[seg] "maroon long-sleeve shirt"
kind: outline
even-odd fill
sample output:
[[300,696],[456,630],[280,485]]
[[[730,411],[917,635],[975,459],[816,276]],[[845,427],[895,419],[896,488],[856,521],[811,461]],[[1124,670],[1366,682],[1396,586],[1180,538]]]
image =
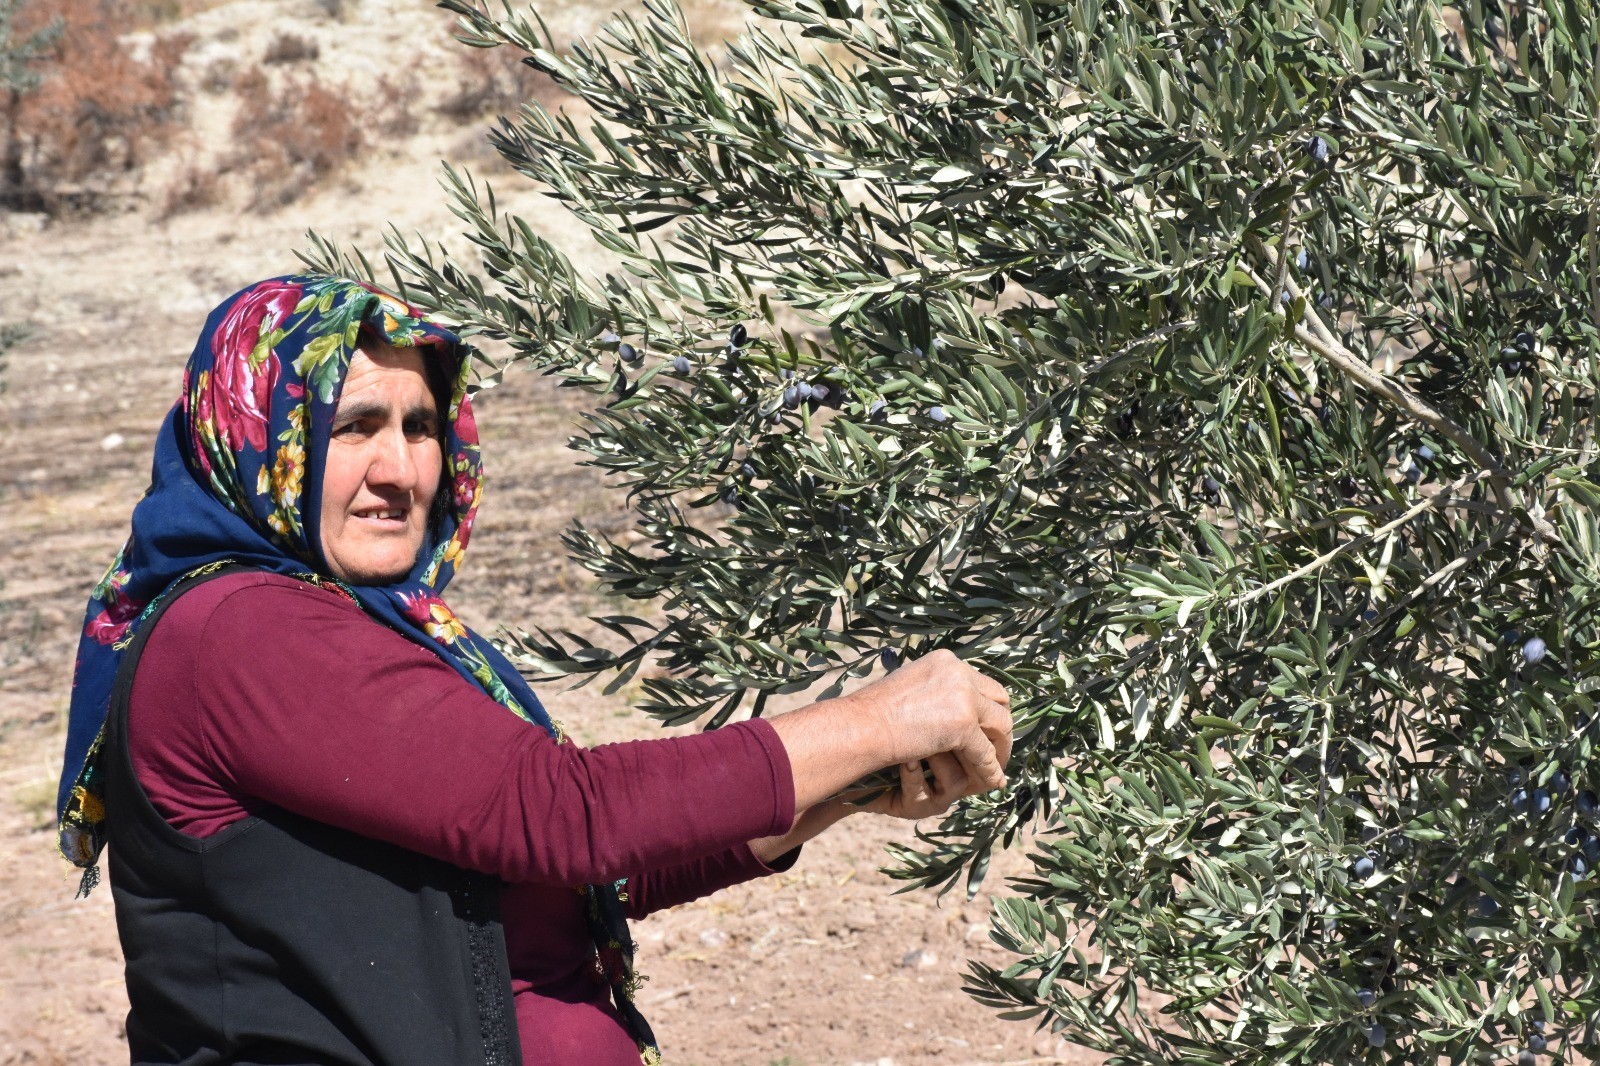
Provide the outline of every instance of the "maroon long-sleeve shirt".
[[289,578],[261,572],[224,576],[185,593],[166,613],[148,641],[137,672],[129,709],[131,752],[137,778],[157,810],[179,831],[202,838],[270,805],[505,879],[504,925],[525,1066],[576,1063],[635,1066],[639,1055],[590,965],[592,946],[581,913],[580,885],[625,879],[633,918],[769,872],[745,842],[789,830],[796,814],[788,755],[770,724],[756,719],[704,734],[583,748],[554,742],[466,682],[439,657],[369,618],[342,595]]

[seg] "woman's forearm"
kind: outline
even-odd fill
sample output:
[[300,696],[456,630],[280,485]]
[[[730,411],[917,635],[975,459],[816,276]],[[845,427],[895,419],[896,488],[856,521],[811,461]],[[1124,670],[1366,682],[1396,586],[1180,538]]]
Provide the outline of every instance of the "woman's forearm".
[[809,705],[768,719],[785,748],[792,773],[796,811],[807,811],[877,770],[896,761],[885,749],[883,731],[873,707],[848,696]]
[[944,649],[907,663],[885,677],[841,698],[824,701],[769,719],[787,753],[792,775],[796,811],[808,810],[875,771],[945,753],[953,755],[971,793],[1004,786],[1004,769],[1012,744],[1008,697],[1002,685],[978,672]]
[[858,809],[843,800],[829,800],[814,805],[806,809],[796,818],[793,828],[786,834],[758,839],[750,842],[751,851],[763,864],[770,865],[774,860],[814,838]]

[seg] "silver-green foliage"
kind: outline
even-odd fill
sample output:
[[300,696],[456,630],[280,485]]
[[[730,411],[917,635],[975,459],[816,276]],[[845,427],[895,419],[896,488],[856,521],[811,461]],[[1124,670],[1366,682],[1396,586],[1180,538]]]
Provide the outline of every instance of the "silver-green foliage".
[[1594,711],[1600,643],[1600,452],[1594,438],[1600,328],[1600,20],[1588,2],[1434,4],[1404,0],[891,0],[755,0],[753,27],[714,62],[667,0],[565,52],[525,16],[480,13],[454,0],[467,44],[517,46],[593,110],[593,123],[529,105],[492,135],[502,156],[582,220],[622,265],[604,278],[588,277],[466,174],[447,179],[477,265],[396,235],[387,260],[408,293],[597,399],[579,448],[629,491],[646,543],[629,547],[573,526],[566,543],[609,591],[657,605],[660,621],[608,616],[614,647],[539,629],[516,640],[530,670],[623,682],[648,660],[666,669],[643,682],[647,707],[667,720],[721,720],[776,693],[869,676],[887,647],[912,656],[949,646],[1011,687],[1018,733],[1010,791],[971,801],[898,857],[903,879],[931,887],[981,879],[991,849],[1036,826],[1031,871],[997,903],[994,934],[1016,963],[970,970],[977,998],[1129,1063],[1489,1062],[1525,1048],[1581,1059],[1597,1047]]

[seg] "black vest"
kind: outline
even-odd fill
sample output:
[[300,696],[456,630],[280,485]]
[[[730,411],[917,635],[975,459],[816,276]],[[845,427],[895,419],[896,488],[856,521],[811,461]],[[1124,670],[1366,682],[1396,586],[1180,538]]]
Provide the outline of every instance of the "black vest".
[[499,911],[500,883],[493,878],[276,809],[239,822],[203,841],[176,832],[151,805],[134,776],[128,741],[128,708],[137,661],[160,616],[180,592],[208,579],[200,576],[172,590],[141,625],[126,653],[113,689],[102,760],[106,782],[109,871],[131,1007],[127,1025],[132,1064],[249,1064],[259,1066],[520,1066],[521,1058]]

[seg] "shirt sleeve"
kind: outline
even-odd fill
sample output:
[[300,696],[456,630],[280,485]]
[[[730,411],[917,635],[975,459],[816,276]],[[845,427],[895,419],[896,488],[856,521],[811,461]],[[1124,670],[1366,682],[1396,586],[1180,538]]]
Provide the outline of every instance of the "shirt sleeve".
[[628,918],[635,919],[712,894],[733,885],[790,869],[798,859],[802,848],[798,846],[775,858],[771,865],[761,862],[746,842],[741,842],[717,854],[627,878],[626,886]]
[[617,880],[634,871],[671,869],[726,852],[740,842],[788,831],[795,817],[792,773],[781,741],[769,723],[755,719],[697,735],[603,745],[588,749],[554,739],[510,713],[432,653],[372,620],[356,606],[312,586],[257,583],[222,597],[205,622],[191,656],[205,758],[224,785],[246,797],[511,881],[573,886]]

